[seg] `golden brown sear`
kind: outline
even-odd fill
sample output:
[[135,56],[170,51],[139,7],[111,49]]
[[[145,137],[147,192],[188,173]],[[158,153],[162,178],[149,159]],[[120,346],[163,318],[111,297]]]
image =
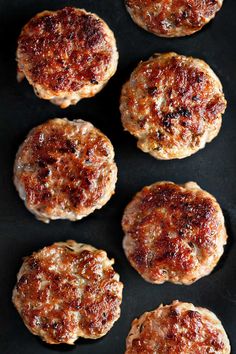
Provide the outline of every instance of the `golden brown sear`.
[[133,321],[132,326],[126,341],[126,350],[125,354],[187,354],[191,353],[198,354],[229,354],[231,351],[229,340],[225,331],[220,321],[215,314],[204,308],[196,307],[192,304],[175,301],[170,305],[164,306],[162,305],[153,311],[144,313],[140,318]]
[[153,33],[158,36],[165,37],[179,37],[193,34],[198,31],[211,20],[213,19],[222,6],[223,0],[166,0],[125,0],[126,6],[134,22],[146,30]]
[[120,308],[123,284],[119,280],[119,276],[112,267],[114,260],[108,259],[106,252],[102,250],[98,250],[89,245],[79,244],[73,241],[59,242],[45,248],[25,258],[17,277],[17,282],[13,292],[13,302],[27,327],[33,334],[38,335],[46,342],[52,344],[58,344],[63,343],[72,344],[80,337],[95,339],[104,336],[111,328],[120,315]]
[[75,104],[82,98],[94,96],[98,92],[99,92],[115,72],[117,67],[118,56],[115,39],[113,33],[104,21],[94,14],[86,12],[85,10],[68,7],[57,11],[45,11],[36,15],[23,28],[18,41],[17,57],[18,67],[18,79],[21,80],[25,76],[34,89],[36,94],[40,97],[49,100],[53,103],[59,105],[64,108],[71,104]]
[[205,144],[215,138],[219,132],[222,121],[222,115],[226,108],[226,101],[224,97],[220,81],[211,69],[204,61],[190,57],[186,57],[175,53],[166,53],[164,54],[156,54],[146,61],[139,64],[132,74],[128,82],[123,86],[120,105],[121,119],[125,130],[127,130],[138,139],[137,147],[159,159],[171,159],[187,157],[205,147]]
[[125,235],[123,242],[125,253],[130,263],[146,281],[158,284],[168,281],[178,284],[190,285],[200,278],[209,274],[216,265],[222,255],[227,238],[223,214],[219,205],[213,196],[202,190],[195,182],[189,182],[183,185],[178,185],[171,182],[158,182],[143,188],[126,207],[122,221],[122,225]]
[[114,192],[117,175],[117,169],[114,159],[114,151],[110,140],[90,123],[82,120],[69,121],[66,119],[53,119],[31,130],[26,139],[20,147],[16,157],[14,169],[14,183],[21,197],[25,202],[26,207],[40,220],[47,222],[54,219],[61,219],[78,220],[91,213],[96,209],[100,209],[110,198]]

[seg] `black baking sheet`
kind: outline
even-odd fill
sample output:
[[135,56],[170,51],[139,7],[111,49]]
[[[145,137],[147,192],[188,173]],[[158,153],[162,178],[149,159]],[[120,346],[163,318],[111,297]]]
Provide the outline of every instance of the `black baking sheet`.
[[[23,0],[19,1],[0,0],[0,7],[0,87],[0,275],[0,354],[53,354],[65,352],[87,354],[93,353],[104,354],[119,354],[124,352],[125,342],[132,320],[146,311],[154,309],[162,303],[168,304],[175,299],[186,301],[208,308],[216,313],[222,321],[231,341],[232,353],[236,353],[236,247],[235,243],[236,223],[236,189],[235,185],[236,145],[236,50],[235,42],[236,26],[235,16],[236,10],[236,0],[225,0],[223,7],[214,20],[200,32],[187,38],[177,39],[162,39],[146,32],[134,24],[126,11],[122,0],[84,0],[78,1],[50,0]],[[87,340],[78,340],[75,346],[48,346],[28,331],[11,303],[11,292],[23,257],[44,246],[67,239],[74,239],[106,250],[109,256],[116,258],[115,269],[119,272],[124,283],[124,289],[121,318],[104,338],[95,341]],[[139,189],[158,180],[169,180],[182,183],[193,180],[217,197],[224,211],[229,239],[224,255],[214,272],[209,276],[188,287],[166,284],[158,286],[146,283],[131,267],[125,257],[122,248],[122,233],[120,222],[124,207]],[[135,139],[123,131],[118,107],[121,86],[141,59],[146,59],[154,53],[172,51],[201,58],[207,61],[221,79],[229,106],[223,118],[223,127],[218,137],[204,149],[191,157],[182,160],[166,161],[158,161],[137,149]],[[31,128],[53,117],[81,118],[90,121],[108,135],[114,145],[119,172],[116,193],[105,207],[79,222],[58,221],[52,222],[48,225],[38,221],[28,212],[19,198],[12,183],[12,168],[17,148]],[[36,97],[32,89],[26,81],[20,84],[16,83],[16,70],[15,57],[16,41],[22,26],[35,14],[46,9],[57,9],[66,6],[80,7],[96,13],[106,21],[114,31],[117,41],[120,57],[118,71],[103,91],[93,98],[83,100],[77,105],[64,110]]]

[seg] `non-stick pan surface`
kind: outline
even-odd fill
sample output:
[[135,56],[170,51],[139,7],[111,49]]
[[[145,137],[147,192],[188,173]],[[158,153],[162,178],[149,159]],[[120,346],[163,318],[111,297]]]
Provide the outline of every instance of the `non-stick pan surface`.
[[[236,353],[236,195],[236,19],[236,0],[225,0],[222,9],[213,21],[197,34],[182,39],[162,39],[146,32],[133,23],[124,6],[124,0],[79,0],[75,1],[55,0],[13,0],[0,0],[0,41],[1,45],[0,60],[0,239],[0,354],[55,354],[64,352],[86,354],[120,354],[124,352],[125,342],[132,320],[146,311],[152,310],[162,303],[167,304],[175,299],[192,302],[196,305],[206,307],[215,312],[222,321],[231,341],[232,353]],[[121,318],[107,335],[99,340],[78,340],[75,346],[48,346],[28,331],[11,303],[12,290],[23,257],[44,246],[68,239],[74,239],[106,250],[109,256],[115,258],[115,269],[120,273],[124,288]],[[149,58],[153,52],[175,51],[181,54],[190,55],[204,59],[221,78],[228,103],[228,107],[223,119],[223,127],[218,137],[203,150],[186,159],[169,161],[158,161],[137,149],[135,140],[130,134],[123,132],[119,111],[119,98],[122,84],[127,80],[131,72],[140,60]],[[224,211],[229,238],[225,253],[219,264],[212,274],[189,286],[178,286],[167,283],[159,286],[146,283],[131,267],[126,259],[122,249],[122,238],[121,219],[124,208],[134,194],[144,186],[160,180],[169,180],[181,183],[191,180],[196,181],[200,186],[216,196]],[[14,188],[12,181],[12,168],[17,148],[31,128],[53,117],[81,118],[90,121],[108,135],[114,145],[119,172],[116,193],[105,207],[78,222],[55,221],[47,225],[38,221],[27,211]],[[77,105],[64,110],[36,97],[26,80],[19,85],[16,81],[16,71],[15,54],[17,38],[23,25],[38,12],[48,9],[57,9],[66,6],[76,6],[96,13],[106,21],[115,33],[120,55],[118,71],[103,91],[93,98],[83,100]]]

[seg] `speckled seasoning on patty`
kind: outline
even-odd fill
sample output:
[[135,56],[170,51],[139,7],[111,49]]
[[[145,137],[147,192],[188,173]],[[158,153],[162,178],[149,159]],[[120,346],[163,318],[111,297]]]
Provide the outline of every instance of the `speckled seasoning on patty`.
[[21,198],[23,199],[28,210],[35,214],[36,218],[42,221],[47,222],[57,219],[68,219],[72,221],[78,220],[93,212],[95,209],[99,209],[108,202],[114,192],[117,179],[117,169],[114,159],[114,150],[110,140],[90,123],[82,120],[76,120],[72,121],[56,118],[42,124],[31,130],[23,143],[20,147],[16,156],[14,168],[14,182]]
[[215,267],[223,253],[227,239],[227,235],[224,223],[224,217],[221,208],[213,196],[199,187],[196,183],[190,182],[180,185],[170,182],[162,181],[145,187],[137,193],[125,209],[122,221],[122,225],[125,236],[123,242],[124,251],[130,263],[145,280],[152,283],[159,284],[169,281],[173,283],[189,285],[210,273]]
[[128,131],[138,139],[137,145],[141,150],[150,154],[157,159],[180,159],[191,155],[203,148],[218,135],[222,122],[222,115],[225,111],[227,103],[225,99],[220,81],[210,67],[202,60],[173,53],[165,53],[163,54],[155,54],[148,60],[140,63],[132,73],[129,80],[123,85],[120,102],[121,119],[124,129]]
[[41,98],[49,100],[62,108],[76,104],[80,99],[93,96],[100,91],[117,70],[118,56],[115,39],[113,33],[104,21],[96,15],[77,8],[67,7],[63,9],[55,11],[43,11],[32,18],[23,28],[18,40],[17,56],[18,70],[18,80],[21,81],[25,76],[33,87],[36,94]]
[[66,242],[59,242],[35,252],[30,256],[25,258],[17,276],[17,282],[13,292],[13,302],[28,329],[34,334],[39,336],[49,344],[73,344],[80,337],[94,339],[102,337],[110,330],[114,323],[120,316],[120,309],[123,285],[119,280],[119,276],[112,267],[114,260],[109,259],[105,251],[97,249],[89,245],[77,243],[71,240]]
[[220,321],[214,313],[205,308],[197,307],[190,303],[175,301],[170,305],[165,306],[161,305],[154,311],[144,313],[140,318],[133,321],[132,326],[126,341],[126,349],[125,354],[210,354],[230,354],[231,350],[229,340],[225,331]]
[[163,37],[178,37],[190,35],[202,29],[208,22],[214,18],[217,12],[221,9],[224,0],[125,0],[126,7],[134,22],[144,29],[155,34],[155,35]]

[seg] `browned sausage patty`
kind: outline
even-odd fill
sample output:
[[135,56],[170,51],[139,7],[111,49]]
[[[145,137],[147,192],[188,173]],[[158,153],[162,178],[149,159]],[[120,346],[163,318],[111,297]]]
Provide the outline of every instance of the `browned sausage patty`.
[[17,56],[18,68],[18,79],[21,80],[25,76],[34,89],[36,94],[41,98],[51,100],[52,103],[59,105],[64,108],[71,104],[75,104],[82,98],[94,96],[98,92],[99,92],[115,72],[117,67],[118,56],[115,39],[113,33],[104,21],[94,14],[86,12],[85,10],[67,7],[57,11],[45,11],[36,15],[25,25],[20,35],[18,42]]
[[114,151],[110,140],[90,123],[82,120],[69,121],[66,119],[53,119],[31,130],[26,139],[20,147],[17,154],[14,167],[14,182],[20,196],[25,202],[26,207],[41,221],[48,222],[52,219],[68,219],[72,221],[80,219],[94,211],[96,209],[100,209],[110,198],[114,191],[117,178],[117,169],[114,159]]
[[127,9],[134,21],[140,26],[146,30],[153,33],[158,36],[165,37],[177,37],[190,35],[198,31],[212,19],[214,18],[216,14],[220,9],[223,3],[223,0],[125,0]]
[[122,298],[122,284],[119,280],[119,276],[112,267],[114,260],[108,259],[106,252],[84,244],[79,244],[74,241],[66,241],[53,244],[25,258],[22,266],[17,276],[17,282],[13,292],[13,302],[27,327],[33,334],[38,335],[46,342],[52,344],[66,343],[71,344],[80,337],[95,339],[104,336],[111,328],[120,315],[120,306]]
[[126,350],[125,354],[208,354],[229,354],[231,351],[229,340],[225,331],[220,321],[215,314],[204,308],[196,307],[192,304],[175,301],[170,305],[166,306],[162,305],[152,312],[146,312],[138,319],[134,320],[126,342]]
[[128,82],[123,86],[120,107],[123,127],[138,139],[138,147],[158,159],[170,159],[187,157],[201,149],[217,135],[221,127],[222,115],[226,108],[226,101],[223,94],[220,81],[211,69],[204,61],[190,57],[181,56],[175,53],[167,53],[163,54],[156,54],[148,60],[139,64],[132,74]]
[[214,197],[201,189],[195,182],[189,182],[183,185],[178,185],[171,182],[158,182],[150,186],[143,188],[126,207],[123,218],[122,224],[125,235],[123,245],[126,255],[131,264],[145,280],[158,284],[168,281],[179,284],[191,284],[200,278],[209,274],[215,266],[223,253],[223,247],[226,243],[227,237],[223,214],[219,205]]

